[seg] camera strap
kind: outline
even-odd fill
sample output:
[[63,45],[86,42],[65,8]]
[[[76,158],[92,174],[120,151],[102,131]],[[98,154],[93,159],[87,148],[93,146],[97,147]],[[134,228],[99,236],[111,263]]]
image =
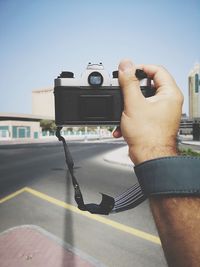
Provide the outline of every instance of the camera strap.
[[71,176],[72,182],[74,189],[74,197],[79,209],[83,211],[87,211],[94,214],[100,214],[107,215],[110,213],[114,213],[124,211],[135,207],[144,201],[146,198],[143,193],[139,184],[140,183],[137,183],[116,197],[114,198],[105,194],[102,194],[102,200],[100,204],[93,204],[95,203],[85,204],[84,202],[80,187],[74,175],[74,162],[66,142],[64,137],[60,134],[62,127],[57,127],[56,134],[57,137],[59,141],[62,141],[64,149],[65,157],[67,166]]

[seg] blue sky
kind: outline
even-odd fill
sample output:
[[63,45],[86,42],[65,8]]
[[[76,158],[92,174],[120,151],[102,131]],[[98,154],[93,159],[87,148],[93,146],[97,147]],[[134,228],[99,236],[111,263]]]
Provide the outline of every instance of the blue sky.
[[160,0],[131,0],[98,0],[0,0],[0,67],[1,77],[0,90],[1,94],[0,101],[0,112],[31,113],[31,90],[53,87],[53,79],[63,70],[72,70],[78,77],[89,62],[103,62],[104,66],[110,73],[117,68],[120,58],[130,58],[137,63],[160,64],[164,66],[172,73],[185,96],[185,102],[183,111],[188,113],[188,93],[187,76],[194,63],[200,60],[200,0],[168,1]]

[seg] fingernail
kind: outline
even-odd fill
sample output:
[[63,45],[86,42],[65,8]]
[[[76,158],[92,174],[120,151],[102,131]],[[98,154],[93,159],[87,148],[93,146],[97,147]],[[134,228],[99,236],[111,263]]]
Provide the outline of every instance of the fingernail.
[[131,61],[127,60],[124,60],[120,62],[119,66],[119,70],[123,72],[129,72],[133,70],[133,63]]

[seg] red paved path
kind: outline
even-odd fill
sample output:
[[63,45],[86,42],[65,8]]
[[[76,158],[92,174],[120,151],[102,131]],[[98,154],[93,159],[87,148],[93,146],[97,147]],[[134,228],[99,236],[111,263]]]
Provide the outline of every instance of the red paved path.
[[0,266],[3,267],[92,267],[97,266],[78,255],[74,254],[74,252],[67,249],[62,246],[57,242],[43,233],[39,231],[35,228],[27,227],[17,227],[19,228],[14,228],[0,235]]

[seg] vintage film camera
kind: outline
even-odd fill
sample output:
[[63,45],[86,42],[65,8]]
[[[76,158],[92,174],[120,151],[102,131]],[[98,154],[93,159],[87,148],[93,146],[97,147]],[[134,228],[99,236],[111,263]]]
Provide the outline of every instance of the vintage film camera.
[[[119,125],[122,111],[123,109],[123,100],[118,81],[118,71],[113,71],[111,79],[109,75],[104,69],[102,63],[94,64],[89,63],[86,69],[79,79],[75,78],[73,73],[68,71],[62,72],[55,80],[54,94],[55,96],[55,121],[57,126],[61,127],[71,125]],[[142,70],[136,70],[136,75],[140,82],[140,87],[142,92],[145,97],[149,97],[155,95],[155,90],[152,86],[151,81]]]

